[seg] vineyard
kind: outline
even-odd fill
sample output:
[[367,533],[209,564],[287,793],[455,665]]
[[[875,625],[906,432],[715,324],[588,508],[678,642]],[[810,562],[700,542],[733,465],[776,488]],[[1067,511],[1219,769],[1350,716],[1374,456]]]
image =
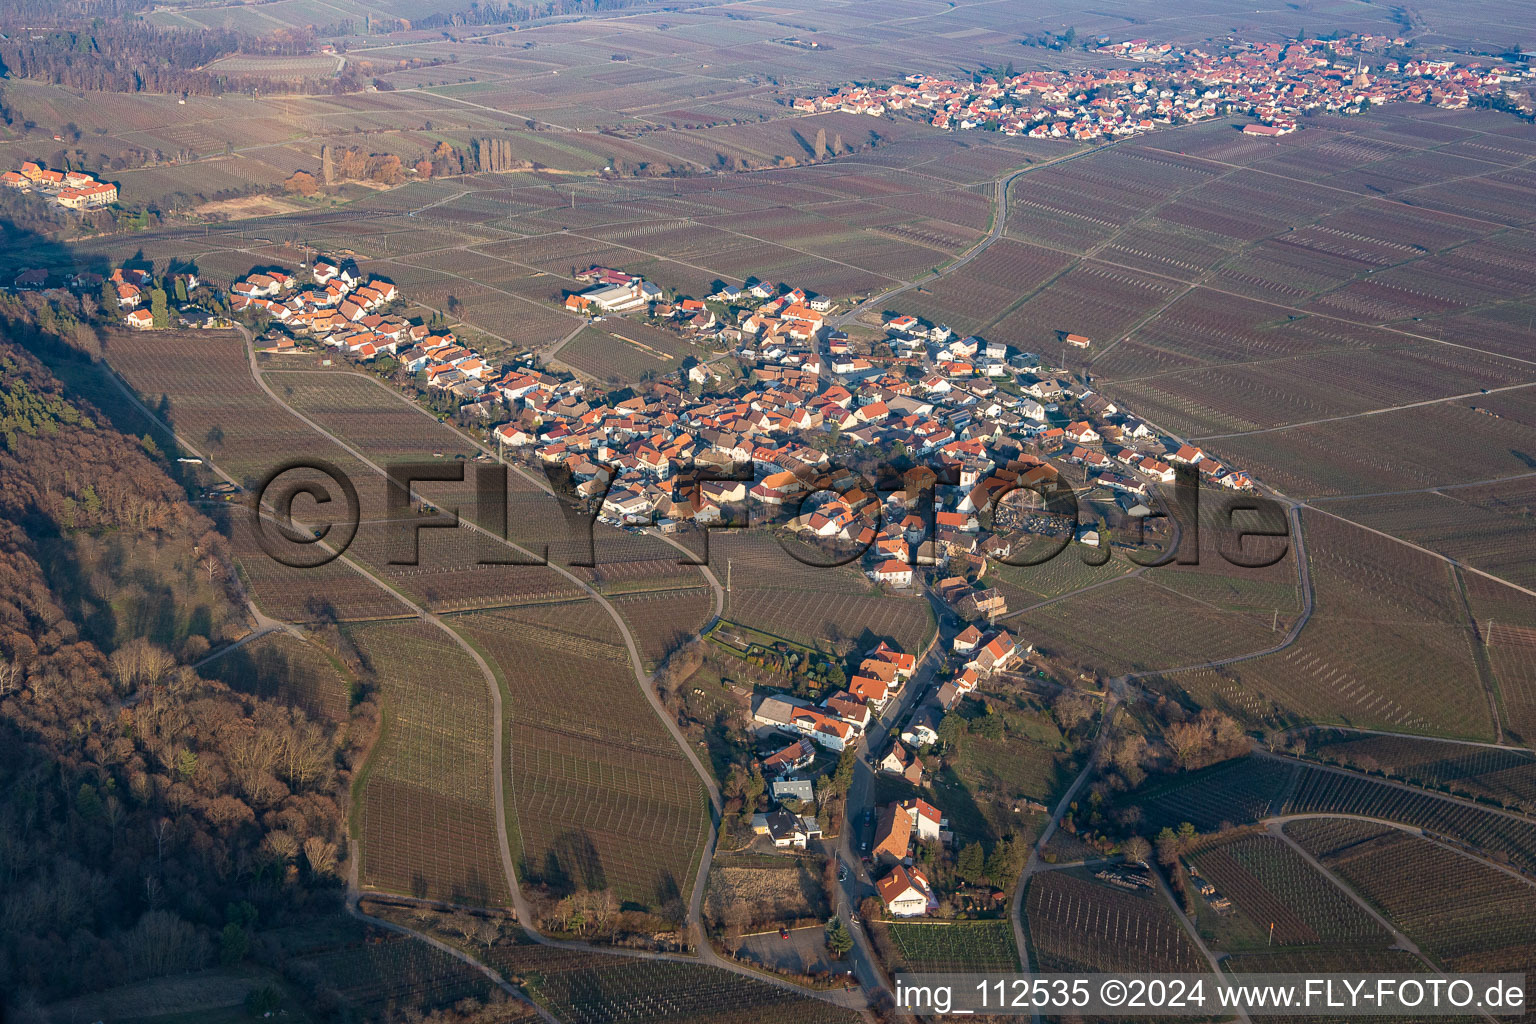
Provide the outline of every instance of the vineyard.
[[299,458],[323,458],[352,473],[368,510],[370,496],[362,481],[370,474],[344,451],[283,410],[276,407],[252,378],[242,337],[232,332],[172,331],[148,333],[125,331],[110,333],[107,343],[110,362],[149,407],[156,410],[191,444],[216,461],[237,480],[255,482],[277,466]]
[[1528,872],[1536,871],[1536,823],[1513,815],[1336,770],[1308,768],[1303,771],[1293,793],[1287,798],[1282,814],[1343,813],[1404,823],[1453,839],[1499,857]]
[[587,600],[453,616],[451,626],[474,642],[498,668],[506,694],[505,712],[509,721],[509,794],[515,813],[520,877],[560,891],[574,888],[611,889],[619,898],[679,917],[708,828],[704,796],[697,776],[641,692],[612,623],[595,603]]
[[1369,736],[1324,730],[1307,735],[1313,756],[1364,771],[1377,771],[1428,788],[1446,791],[1458,795],[1495,801],[1509,807],[1536,807],[1536,757],[1526,750],[1453,744],[1391,736]]
[[797,995],[791,990],[712,967],[677,962],[641,960],[539,946],[497,944],[490,952],[489,961],[509,979],[520,982],[538,1002],[568,1024],[649,1024],[666,1021],[681,1024],[854,1024],[858,1015],[822,1001]]
[[1536,636],[1527,628],[1504,628],[1513,624],[1536,623],[1536,599],[1468,572],[1465,577],[1467,599],[1482,632],[1487,657],[1498,687],[1507,733],[1511,740],[1529,745],[1536,741]]
[[1035,874],[1030,880],[1026,900],[1026,920],[1035,970],[1064,972],[1085,971],[1204,972],[1208,966],[1163,899],[1155,893],[1132,892],[1101,885],[1061,870]]
[[362,849],[361,882],[387,891],[484,906],[503,905],[508,899],[508,887],[498,854],[491,773],[493,769],[490,699],[485,678],[473,660],[442,630],[417,619],[398,622],[350,625],[343,628],[378,683],[384,717],[383,735],[371,755],[361,787],[354,828]]
[[471,442],[424,411],[388,385],[359,373],[326,371],[266,370],[267,382],[284,401],[380,465],[401,461],[419,462],[437,457],[471,457],[479,452]]
[[376,941],[360,942],[313,952],[295,959],[296,965],[306,965],[340,996],[341,1003],[366,1019],[381,1018],[410,1010],[425,1011],[448,1007],[466,998],[486,1001],[495,989],[483,974],[451,955],[415,939],[387,933]]
[[653,669],[673,651],[698,634],[712,614],[714,603],[713,592],[708,588],[641,592],[610,598],[611,602],[624,618],[634,636],[647,669]]
[[1449,567],[1439,560],[1330,517],[1308,512],[1303,519],[1315,597],[1313,614],[1294,644],[1277,653],[1223,667],[1222,671],[1239,690],[1274,706],[1269,715],[1297,723],[1326,723],[1463,738],[1492,739],[1488,703],[1474,660],[1472,631]]
[[1167,782],[1148,786],[1133,797],[1136,805],[1142,807],[1150,828],[1175,827],[1186,820],[1203,832],[1217,831],[1230,826],[1248,824],[1274,813],[1274,804],[1287,789],[1299,769],[1293,765],[1255,757],[1233,759],[1205,769],[1177,776]]
[[1531,504],[1534,493],[1529,479],[1490,485],[1448,488],[1429,492],[1328,501],[1325,507],[1330,511],[1449,556],[1521,586],[1530,587],[1536,582],[1527,554],[1532,540]]
[[1271,836],[1248,836],[1201,850],[1194,860],[1199,872],[1240,908],[1249,928],[1228,944],[1249,948],[1274,944],[1280,946],[1385,946],[1389,938],[1382,928],[1281,840]]
[[334,722],[344,721],[348,714],[352,685],[338,665],[321,647],[285,632],[276,632],[218,656],[203,669],[203,674],[219,679],[236,689],[296,704],[313,717]]
[[737,590],[727,597],[727,617],[746,626],[811,647],[827,641],[840,650],[852,646],[868,650],[881,640],[890,640],[900,651],[915,652],[922,649],[935,628],[930,605],[922,599],[851,593],[836,594],[823,591],[805,592],[790,590]]
[[[1454,971],[1520,970],[1528,967],[1536,956],[1536,885],[1423,839],[1394,830],[1387,834],[1364,838],[1325,855],[1324,863],[1358,890],[1436,960]],[[1340,839],[1309,832],[1297,822],[1289,827],[1305,845],[1320,846]]]
[[891,965],[893,969],[920,972],[1016,971],[1019,965],[1013,942],[1012,929],[1008,921],[964,922],[892,922],[875,926],[883,928],[899,954],[899,962]]
[[1146,578],[1127,576],[1106,586],[1076,593],[1009,618],[1008,624],[1033,639],[1038,647],[1111,675],[1132,671],[1157,671],[1264,650],[1280,642],[1271,615],[1226,611],[1153,584]]

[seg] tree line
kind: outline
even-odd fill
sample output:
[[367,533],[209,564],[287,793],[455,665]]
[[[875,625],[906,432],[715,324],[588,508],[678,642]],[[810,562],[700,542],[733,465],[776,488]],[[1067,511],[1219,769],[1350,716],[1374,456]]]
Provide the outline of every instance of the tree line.
[[261,36],[224,29],[187,30],[162,28],[142,21],[94,19],[87,29],[64,27],[45,32],[30,31],[28,22],[13,15],[0,17],[0,74],[82,90],[110,92],[148,92],[199,95],[288,92],[332,94],[359,91],[368,81],[360,69],[350,67],[335,77],[329,74],[289,81],[217,71],[206,66],[228,55],[300,56],[314,52],[315,41],[311,29],[287,29]]
[[32,352],[42,352],[73,380],[101,373],[76,341],[67,349],[53,333],[71,319],[56,311],[46,330],[34,311],[11,299],[0,312],[0,990],[5,1020],[35,1020],[39,1005],[93,988],[265,956],[264,931],[336,912],[342,893],[347,783],[376,731],[372,704],[364,699],[345,723],[314,720],[296,707],[233,689],[194,670],[193,663],[246,630],[244,600],[223,536],[166,473],[172,464],[151,438],[124,436],[100,410],[74,397]]

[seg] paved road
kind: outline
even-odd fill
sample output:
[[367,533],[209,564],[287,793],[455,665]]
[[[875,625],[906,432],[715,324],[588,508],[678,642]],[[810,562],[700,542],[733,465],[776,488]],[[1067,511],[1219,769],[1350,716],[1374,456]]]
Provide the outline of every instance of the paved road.
[[863,862],[859,843],[870,827],[865,824],[865,813],[874,810],[875,771],[867,757],[883,750],[896,727],[931,690],[936,673],[942,668],[950,640],[957,631],[948,627],[948,615],[931,595],[926,595],[935,611],[938,625],[930,644],[920,654],[916,668],[896,700],[888,704],[881,716],[871,724],[855,748],[858,756],[845,804],[846,817],[834,851],[838,859],[848,870],[846,879],[839,884],[837,914],[856,941],[850,956],[856,977],[872,1002],[882,994],[890,996],[891,986],[864,925],[852,919],[865,897],[876,896],[875,880]]

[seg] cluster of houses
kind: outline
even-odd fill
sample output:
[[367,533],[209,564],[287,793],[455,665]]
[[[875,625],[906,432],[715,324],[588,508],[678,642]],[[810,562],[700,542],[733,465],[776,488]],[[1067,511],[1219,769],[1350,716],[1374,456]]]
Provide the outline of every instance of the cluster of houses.
[[[819,705],[788,695],[763,698],[753,710],[753,721],[758,726],[801,737],[837,754],[855,744],[889,700],[898,695],[916,668],[916,658],[882,642],[868,653],[846,688],[825,698]],[[794,750],[804,748],[793,744],[765,760],[762,767],[768,774],[784,769],[790,773],[804,765],[792,763]]]
[[19,170],[0,173],[0,184],[25,192],[36,192],[50,197],[62,207],[79,211],[110,205],[118,200],[118,190],[116,184],[99,181],[92,175],[76,170],[49,170],[34,162],[22,163]]
[[[1045,368],[1035,355],[900,314],[885,321],[887,348],[855,356],[848,337],[827,323],[828,302],[799,289],[777,289],[761,284],[722,288],[709,309],[699,300],[661,301],[642,278],[596,266],[583,275],[593,287],[566,300],[575,308],[646,312],[683,330],[709,330],[755,378],[727,395],[710,395],[701,385],[716,378],[703,362],[686,367],[680,378],[655,381],[641,395],[629,390],[604,397],[589,393],[583,383],[529,370],[483,371],[464,396],[501,402],[504,422],[493,431],[504,452],[568,470],[578,496],[601,499],[604,521],[674,528],[689,521],[702,526],[767,516],[813,540],[858,545],[871,579],[900,589],[914,583],[914,566],[959,567],[950,576],[965,576],[986,557],[1008,558],[1010,541],[982,530],[980,513],[1009,489],[1051,487],[1068,467],[1082,466],[1082,487],[1116,503],[1126,516],[1147,515],[1150,488],[1172,482],[1179,464],[1192,465],[1210,484],[1234,490],[1253,489],[1247,474],[1157,431],[1104,397]],[[914,508],[917,491],[874,494],[873,485],[842,469],[812,437],[829,434],[841,445],[900,448],[947,476],[942,502],[930,519]],[[950,602],[993,619],[1007,609],[998,594],[955,587]],[[699,483],[689,470],[700,468],[737,479]],[[1077,537],[1084,544],[1101,544],[1098,529],[1084,528]],[[1092,340],[1070,333],[1067,343],[1086,347]]]
[[[904,688],[917,668],[917,659],[882,642],[866,654],[844,689],[815,704],[788,695],[760,697],[753,710],[753,721],[761,733],[782,738],[756,765],[763,773],[777,808],[754,819],[758,831],[779,847],[800,846],[819,835],[812,822],[797,812],[814,796],[813,781],[804,774],[816,761],[818,747],[837,754],[856,744],[873,721]],[[924,767],[920,751],[938,742],[940,719],[992,673],[1011,667],[1031,648],[1014,640],[1004,629],[982,631],[973,625],[951,642],[956,673],[913,709],[886,752],[870,759],[876,771],[902,778],[916,787],[923,783]],[[876,886],[893,916],[915,916],[932,912],[938,904],[926,879],[912,863],[912,843],[930,841],[948,844],[954,841],[942,812],[922,798],[916,798],[887,805],[880,812],[868,858],[878,869],[890,868]]]
[[0,184],[26,192],[34,191],[50,196],[63,207],[80,210],[109,205],[117,200],[118,190],[115,184],[99,181],[89,173],[73,170],[60,171],[46,169],[37,163],[28,161],[22,164],[19,170],[0,173]]
[[[721,395],[690,384],[715,378],[701,362],[685,369],[681,378],[654,381],[644,390],[595,395],[582,380],[488,360],[453,337],[385,310],[399,295],[393,283],[364,277],[345,261],[319,258],[304,281],[279,269],[252,273],[231,288],[231,309],[260,312],[292,335],[308,335],[360,361],[392,355],[404,369],[483,413],[504,453],[567,471],[577,496],[601,500],[601,519],[623,524],[708,526],[766,515],[813,540],[859,544],[870,578],[896,588],[912,586],[915,566],[947,570],[943,597],[963,615],[991,620],[1007,611],[1001,594],[969,584],[989,559],[1009,557],[1010,540],[981,528],[981,513],[1015,486],[1036,489],[1058,483],[1067,467],[1082,466],[1084,487],[1118,503],[1126,515],[1145,515],[1150,486],[1171,482],[1178,464],[1191,465],[1215,485],[1242,490],[1254,486],[1244,473],[1156,431],[1103,397],[1045,369],[1034,355],[902,315],[885,322],[889,353],[851,354],[847,336],[827,325],[830,302],[799,289],[725,286],[707,310],[699,300],[661,301],[659,288],[624,272],[596,266],[583,275],[592,287],[579,295],[598,310],[645,312],[686,331],[703,319],[756,378]],[[838,468],[816,436],[831,433],[840,445],[898,447],[941,474],[946,484],[930,518],[917,507],[918,486],[880,496],[869,482]],[[137,283],[126,277],[119,284],[120,302],[139,320]],[[698,468],[736,479],[699,483]],[[1078,534],[1084,544],[1101,543],[1096,528]],[[281,337],[276,349],[293,348],[292,337]],[[628,309],[620,294],[644,300]]]
[[970,82],[911,74],[902,82],[886,87],[848,85],[823,95],[794,99],[793,108],[809,113],[835,110],[879,116],[891,111],[916,114],[945,129],[994,129],[1009,135],[1096,140],[1234,114],[1250,115],[1262,122],[1252,134],[1278,135],[1294,130],[1298,116],[1311,111],[1355,112],[1373,104],[1392,102],[1430,103],[1447,108],[1465,107],[1471,97],[1501,93],[1506,84],[1531,76],[1531,70],[1442,60],[1366,60],[1366,55],[1403,42],[1379,36],[1357,35],[1335,40],[1308,39],[1287,43],[1252,44],[1236,41],[1216,52],[1139,39],[1117,42],[1101,39],[1094,52],[1136,63],[1134,67],[1031,71],[1014,75],[977,75]]

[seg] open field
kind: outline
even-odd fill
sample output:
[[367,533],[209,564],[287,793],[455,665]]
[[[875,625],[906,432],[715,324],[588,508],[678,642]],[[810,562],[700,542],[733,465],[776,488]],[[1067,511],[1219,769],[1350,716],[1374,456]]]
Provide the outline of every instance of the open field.
[[771,866],[733,866],[728,858],[722,858],[712,866],[708,881],[705,902],[706,915],[714,922],[725,922],[733,907],[747,907],[756,915],[769,909],[768,918],[782,920],[804,919],[829,913],[816,862],[800,860],[787,861]]

